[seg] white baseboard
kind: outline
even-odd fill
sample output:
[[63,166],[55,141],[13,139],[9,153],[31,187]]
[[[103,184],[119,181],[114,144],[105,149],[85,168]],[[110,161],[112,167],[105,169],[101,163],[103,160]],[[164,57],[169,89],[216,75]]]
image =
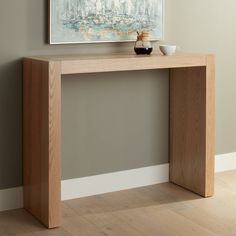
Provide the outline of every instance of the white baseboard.
[[168,182],[169,178],[169,164],[160,165],[136,169],[105,174],[94,176],[75,179],[67,180],[62,181],[62,200],[66,200],[83,197],[105,193],[123,190],[133,188],[155,184],[159,183]]
[[16,188],[12,188],[8,189],[0,190],[0,211],[12,210],[13,209],[22,208],[23,204],[23,189],[22,187],[18,187]]
[[[66,200],[89,196],[105,193],[145,186],[161,183],[168,182],[169,178],[169,164],[160,165],[135,169],[111,173],[68,180],[62,181],[62,200]],[[22,187],[0,190],[0,211],[2,211],[20,208],[23,206]],[[221,172],[236,169],[236,153],[228,153],[230,154],[217,155],[216,158],[215,168],[216,172]]]
[[231,153],[219,155],[216,156],[215,163],[215,172],[222,172],[236,169],[236,151],[235,153]]

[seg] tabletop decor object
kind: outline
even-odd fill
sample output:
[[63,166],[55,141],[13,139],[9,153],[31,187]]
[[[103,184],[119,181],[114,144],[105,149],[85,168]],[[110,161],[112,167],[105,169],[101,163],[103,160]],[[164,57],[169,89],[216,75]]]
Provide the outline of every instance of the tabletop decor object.
[[151,54],[153,49],[150,41],[150,36],[149,32],[140,32],[142,33],[137,32],[137,39],[135,43],[134,50],[135,51],[137,55],[144,54],[150,55]]
[[150,36],[151,40],[159,40],[163,39],[163,0],[49,0],[49,44],[56,44],[81,43],[104,42],[112,42],[135,41],[136,37],[136,31],[145,31],[150,32]]
[[170,56],[174,54],[175,54],[177,46],[175,45],[160,45],[159,48],[162,53],[166,56]]

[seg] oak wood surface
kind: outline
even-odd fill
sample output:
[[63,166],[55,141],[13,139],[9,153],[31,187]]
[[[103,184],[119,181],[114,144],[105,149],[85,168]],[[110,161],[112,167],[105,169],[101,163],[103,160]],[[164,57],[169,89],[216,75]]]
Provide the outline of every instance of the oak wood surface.
[[61,75],[60,70],[60,63],[56,63],[25,59],[24,62],[24,114],[23,123],[24,135],[23,139],[24,147],[24,207],[44,224],[50,228],[59,226],[60,222],[60,181],[61,177],[60,172],[60,98]]
[[207,55],[203,54],[182,54],[184,53],[171,56],[163,56],[158,54],[154,54],[149,56],[140,56],[129,54],[123,54],[87,56],[70,55],[66,56],[50,56],[32,57],[35,59],[45,61],[60,61],[62,66],[61,70],[63,74],[69,74],[92,73],[101,72],[124,71],[136,70],[157,69],[168,68],[201,66],[206,65],[207,61]]
[[60,204],[61,198],[61,66],[60,62],[49,62],[49,82],[48,86],[49,90],[48,92],[49,100],[48,99],[49,113],[48,119],[49,131],[48,135],[49,137],[49,148],[48,152],[49,158],[48,168],[49,176],[48,186],[49,190],[49,214],[48,227],[52,228],[60,226],[61,216]]
[[215,157],[214,159],[215,153],[215,60],[214,56],[207,56],[206,77],[207,77],[206,82],[206,151],[205,155],[206,155],[205,166],[206,192],[206,196],[212,196],[214,192],[214,184],[215,162]]
[[120,55],[92,56],[46,56],[26,58],[24,62],[24,207],[49,228],[60,227],[60,179],[61,167],[60,163],[61,133],[61,76],[65,74],[90,73],[132,70],[141,70],[171,68],[170,79],[170,181],[206,197],[213,195],[214,187],[214,65],[214,56],[204,54],[179,54],[171,56],[154,55],[150,56]]
[[213,196],[214,174],[214,127],[215,123],[214,116],[214,111],[215,107],[214,100],[214,68],[212,58],[209,58],[209,64],[205,67],[196,67],[171,69],[170,82],[170,181],[197,193],[205,197]]

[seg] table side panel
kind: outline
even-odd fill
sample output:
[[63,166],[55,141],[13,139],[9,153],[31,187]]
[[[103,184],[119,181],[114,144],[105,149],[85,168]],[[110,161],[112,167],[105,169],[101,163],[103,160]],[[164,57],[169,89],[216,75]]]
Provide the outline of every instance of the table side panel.
[[49,127],[49,188],[49,228],[54,228],[59,226],[61,221],[61,206],[60,208],[61,200],[61,62],[50,62],[49,65],[49,117],[48,121]]
[[48,192],[48,188],[46,187],[48,180],[48,175],[44,171],[49,168],[47,162],[45,159],[48,155],[44,156],[45,150],[48,150],[48,138],[45,132],[43,132],[43,127],[47,125],[47,103],[45,103],[45,98],[47,98],[47,87],[43,78],[43,74],[47,72],[47,64],[37,61],[33,61],[27,58],[24,62],[24,81],[23,85],[24,95],[24,102],[23,106],[24,112],[23,124],[24,134],[23,140],[24,146],[23,150],[24,162],[24,207],[35,216],[39,219],[42,219],[42,222],[46,224],[48,220],[47,208],[48,204],[47,198]]
[[[51,150],[55,148],[60,152],[60,147],[54,143],[51,142],[51,128],[49,121],[52,115],[50,112],[54,113],[60,116],[60,113],[49,110],[49,106],[51,98],[49,91],[49,86],[53,77],[52,72],[50,72],[50,65],[48,62],[26,59],[24,61],[24,80],[23,84],[24,94],[23,102],[24,110],[23,126],[24,132],[23,140],[24,172],[24,207],[27,210],[49,228],[60,225],[51,220],[51,212],[57,212],[53,218],[58,219],[57,214],[60,213],[60,208],[56,207],[52,203],[51,196],[57,195],[56,202],[58,201],[58,194],[60,196],[60,177],[57,173],[56,179],[51,176],[54,175],[54,172],[59,173],[60,171],[60,155],[51,155]],[[52,170],[52,166],[59,170],[59,172]],[[59,135],[57,139],[61,139]]]
[[215,163],[215,111],[215,57],[211,55],[210,54],[207,58],[207,67],[206,71],[207,75],[206,86],[206,167],[205,171],[206,179],[206,196],[212,196],[214,193],[214,185]]
[[194,67],[190,68],[183,68],[171,69],[170,86],[170,181],[188,189],[205,197],[211,196],[213,193],[213,174],[214,168],[213,164],[214,154],[208,151],[208,145],[213,145],[214,141],[212,138],[212,134],[207,136],[207,130],[212,131],[212,122],[214,123],[212,115],[207,119],[212,103],[209,99],[211,91],[211,87],[207,86],[208,82],[207,73],[207,67]]

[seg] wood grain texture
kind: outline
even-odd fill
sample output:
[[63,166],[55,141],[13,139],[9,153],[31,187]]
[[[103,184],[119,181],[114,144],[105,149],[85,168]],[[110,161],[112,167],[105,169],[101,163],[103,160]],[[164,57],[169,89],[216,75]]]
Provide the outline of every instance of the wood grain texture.
[[175,183],[205,197],[212,196],[214,189],[214,137],[215,133],[214,122],[215,109],[214,104],[214,57],[210,55],[198,54],[182,54],[166,57],[159,55],[145,56],[123,55],[98,56],[48,56],[28,58],[24,60],[24,207],[49,228],[60,226],[60,191],[61,169],[60,161],[61,137],[61,74],[90,73],[135,70],[141,70],[171,68],[170,79],[170,180]]
[[34,57],[34,59],[45,61],[60,61],[62,66],[61,70],[63,74],[70,74],[93,73],[101,72],[124,71],[136,70],[157,69],[168,68],[185,67],[202,66],[206,65],[206,54],[184,54],[182,53],[171,56],[165,56],[158,54],[153,54],[149,56],[139,56],[132,54],[123,54],[87,56],[79,55],[53,56],[48,56]]
[[24,114],[23,123],[24,134],[23,141],[24,145],[23,149],[24,163],[24,207],[45,225],[50,228],[59,226],[60,222],[60,178],[60,103],[60,88],[61,84],[60,77],[60,63],[46,62],[39,61],[28,59],[24,59]]
[[213,196],[214,186],[214,128],[214,74],[213,61],[212,63],[204,67],[181,68],[173,69],[171,70],[170,81],[170,181],[188,189],[205,197]]
[[215,153],[215,60],[214,56],[210,55],[207,58],[206,77],[207,75],[206,84],[206,155],[205,173],[206,183],[206,196],[212,196],[214,193],[214,184],[215,162],[215,157],[214,159]]
[[102,72],[123,71],[138,70],[157,69],[183,67],[198,66],[206,64],[206,56],[197,56],[181,55],[169,56],[153,55],[151,56],[141,56],[127,57],[118,58],[120,57],[103,58],[85,59],[77,61],[78,60],[62,60],[62,74],[68,74],[89,73]]
[[60,225],[61,215],[60,207],[61,195],[61,63],[57,62],[49,62],[49,99],[48,103],[49,105],[49,119],[48,117],[49,126],[49,182],[48,180],[49,186],[49,228],[53,228]]

